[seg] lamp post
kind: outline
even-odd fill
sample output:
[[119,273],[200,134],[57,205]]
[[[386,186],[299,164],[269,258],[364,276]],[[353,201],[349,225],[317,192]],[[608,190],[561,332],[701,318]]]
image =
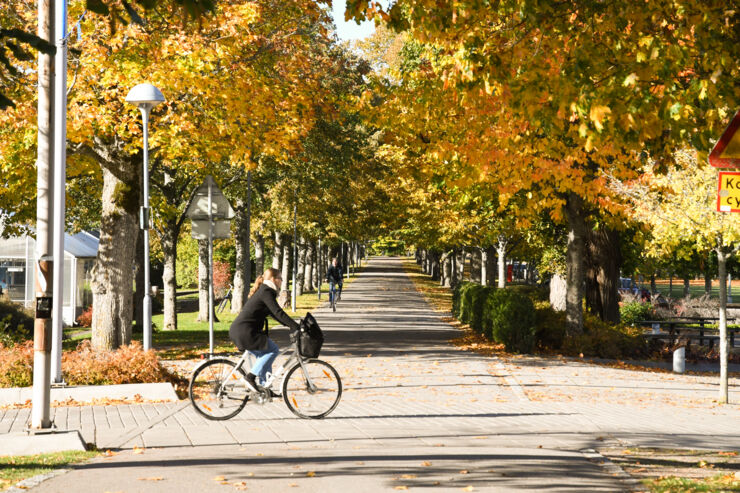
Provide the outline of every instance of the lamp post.
[[144,231],[144,285],[145,292],[143,302],[143,346],[145,351],[151,349],[152,331],[151,317],[152,305],[151,300],[149,246],[149,185],[148,156],[148,127],[149,115],[152,108],[165,100],[160,90],[149,83],[144,83],[136,86],[130,90],[125,100],[139,108],[143,119],[143,205],[140,210],[140,226]]

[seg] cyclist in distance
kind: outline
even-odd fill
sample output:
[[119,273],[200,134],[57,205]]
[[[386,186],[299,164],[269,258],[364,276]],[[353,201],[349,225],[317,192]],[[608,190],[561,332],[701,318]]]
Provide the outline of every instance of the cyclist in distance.
[[[332,264],[329,268],[327,272],[326,279],[330,284],[330,301],[332,301],[331,296],[341,295],[343,284],[343,274],[341,266],[338,264],[338,260],[335,256],[332,260]],[[338,286],[338,291],[335,290],[335,286]]]
[[282,284],[281,272],[277,269],[269,268],[257,278],[251,290],[247,301],[239,314],[231,325],[229,331],[230,338],[241,352],[248,350],[258,358],[246,378],[253,391],[262,392],[262,384],[266,382],[267,373],[272,371],[272,364],[279,353],[279,347],[268,336],[267,316],[270,315],[281,324],[287,326],[290,330],[292,339],[299,329],[299,324],[289,317],[278,304],[276,299]]

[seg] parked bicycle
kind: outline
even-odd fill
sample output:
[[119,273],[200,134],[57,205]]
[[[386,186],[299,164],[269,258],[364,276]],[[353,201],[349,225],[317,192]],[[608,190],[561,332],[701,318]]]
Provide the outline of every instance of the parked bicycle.
[[232,297],[232,287],[233,286],[229,285],[229,288],[226,294],[219,304],[216,309],[216,313],[220,313],[225,309],[226,305],[227,302],[231,303]]
[[[227,420],[238,414],[250,401],[263,405],[281,396],[273,391],[273,387],[281,389],[283,401],[294,414],[302,418],[316,419],[325,417],[337,407],[342,394],[342,384],[339,374],[329,363],[315,358],[323,342],[320,330],[311,315],[307,315],[301,322],[301,328],[289,347],[280,354],[288,359],[268,376],[261,392],[252,392],[246,384],[246,372],[255,358],[246,350],[238,361],[223,357],[212,358],[199,365],[193,372],[189,387],[189,397],[197,412],[210,420]],[[320,339],[317,343],[316,330]]]

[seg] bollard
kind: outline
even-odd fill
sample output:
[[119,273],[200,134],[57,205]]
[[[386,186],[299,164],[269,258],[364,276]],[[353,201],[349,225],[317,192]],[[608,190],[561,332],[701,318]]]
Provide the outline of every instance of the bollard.
[[673,351],[673,373],[685,373],[685,347],[681,347]]

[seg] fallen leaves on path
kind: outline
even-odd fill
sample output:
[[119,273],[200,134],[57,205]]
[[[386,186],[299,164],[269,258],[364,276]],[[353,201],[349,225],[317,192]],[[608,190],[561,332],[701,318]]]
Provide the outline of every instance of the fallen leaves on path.
[[162,477],[149,477],[147,478],[138,478],[138,480],[143,481],[151,481],[155,482],[162,481],[165,479]]
[[145,450],[145,448],[134,446],[133,450],[133,454],[143,454]]

